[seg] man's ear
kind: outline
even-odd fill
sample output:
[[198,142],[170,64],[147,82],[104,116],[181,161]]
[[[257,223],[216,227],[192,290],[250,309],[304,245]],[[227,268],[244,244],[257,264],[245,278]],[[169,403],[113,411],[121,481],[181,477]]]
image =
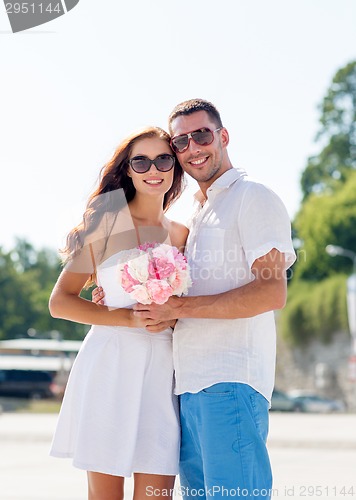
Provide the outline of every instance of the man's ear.
[[220,133],[221,135],[222,146],[227,147],[229,143],[229,134],[226,128],[224,127],[223,127]]

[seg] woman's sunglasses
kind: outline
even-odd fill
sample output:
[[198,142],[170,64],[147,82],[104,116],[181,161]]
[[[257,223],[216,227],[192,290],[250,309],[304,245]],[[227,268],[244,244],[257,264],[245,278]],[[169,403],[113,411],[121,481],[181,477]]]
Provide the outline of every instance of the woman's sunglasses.
[[222,129],[224,127],[220,127],[212,131],[208,128],[202,128],[194,131],[187,134],[182,134],[172,138],[170,143],[172,148],[174,152],[178,153],[182,153],[189,147],[190,139],[191,139],[197,144],[202,146],[206,146],[211,144],[214,140],[214,133]]
[[134,171],[141,174],[148,172],[150,169],[152,164],[154,164],[157,170],[161,172],[166,172],[170,171],[173,167],[175,163],[175,157],[171,155],[166,154],[159,155],[153,160],[145,156],[141,155],[136,156],[129,160],[129,164]]

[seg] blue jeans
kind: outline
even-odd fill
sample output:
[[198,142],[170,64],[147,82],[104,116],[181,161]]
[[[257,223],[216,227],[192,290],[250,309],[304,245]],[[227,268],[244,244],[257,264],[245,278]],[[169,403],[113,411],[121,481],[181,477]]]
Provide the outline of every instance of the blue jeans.
[[266,444],[268,429],[268,402],[262,395],[246,384],[225,382],[216,384],[203,390],[196,394],[185,393],[180,396],[180,407],[182,435],[180,462],[180,480],[182,497],[199,499],[214,498],[250,498],[261,500],[271,499],[272,475]]

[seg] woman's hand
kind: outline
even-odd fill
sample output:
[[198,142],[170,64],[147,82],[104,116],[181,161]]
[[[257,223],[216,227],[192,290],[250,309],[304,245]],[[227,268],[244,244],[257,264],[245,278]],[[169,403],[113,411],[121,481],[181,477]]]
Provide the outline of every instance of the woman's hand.
[[158,333],[163,331],[170,327],[173,328],[175,323],[176,322],[171,320],[167,321],[153,320],[153,319],[141,317],[137,317],[133,310],[129,310],[130,325],[129,326],[133,328],[144,328],[148,331],[152,333]]
[[96,303],[94,304],[104,305],[104,300],[103,300],[105,295],[103,290],[101,286],[94,288],[92,291],[92,302]]
[[172,329],[172,333],[175,326],[177,320],[169,320],[167,321],[161,321],[155,325],[149,326],[146,327],[146,330],[152,333],[158,333],[165,330],[165,329],[170,328]]
[[[167,320],[165,321],[153,320],[149,318],[135,316],[131,310],[130,317],[130,321],[133,323],[129,326],[136,328],[146,328],[146,330],[152,333],[159,333],[165,330],[169,327],[173,329],[177,320]],[[105,294],[103,289],[99,286],[92,290],[92,300],[95,304],[104,305],[104,300]]]

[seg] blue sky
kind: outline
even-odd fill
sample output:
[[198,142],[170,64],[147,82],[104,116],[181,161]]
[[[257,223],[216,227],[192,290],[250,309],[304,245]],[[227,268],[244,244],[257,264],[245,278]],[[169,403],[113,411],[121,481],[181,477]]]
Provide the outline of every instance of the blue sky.
[[[299,180],[308,156],[318,151],[319,146],[314,143],[319,114],[317,108],[336,70],[356,58],[356,3],[352,0],[249,1],[229,0],[133,1],[129,2],[82,0],[73,10],[52,22],[22,33],[12,34],[3,3],[0,7],[0,52],[1,56],[0,105],[0,174],[1,184],[0,209],[0,246],[11,248],[15,236],[25,237],[37,247],[47,246],[55,249],[62,245],[66,232],[79,221],[87,198],[92,190],[101,166],[106,162],[121,139],[134,129],[151,123],[166,128],[168,114],[176,103],[194,97],[206,98],[216,104],[230,133],[229,155],[234,165],[246,168],[250,175],[267,184],[281,196],[292,218],[300,204]],[[171,213],[172,218],[183,220],[188,216],[191,196],[197,186],[191,182],[187,191]]]

